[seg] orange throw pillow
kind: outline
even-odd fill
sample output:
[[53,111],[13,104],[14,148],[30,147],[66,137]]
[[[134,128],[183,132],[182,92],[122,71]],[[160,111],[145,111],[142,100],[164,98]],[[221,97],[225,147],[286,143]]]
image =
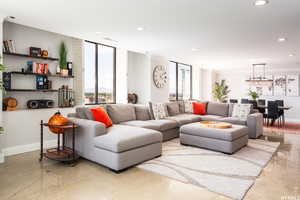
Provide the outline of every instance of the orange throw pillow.
[[90,109],[93,114],[95,122],[96,121],[101,122],[105,124],[107,128],[108,127],[109,127],[113,125],[113,123],[106,111],[102,108],[92,108],[94,109]]
[[201,103],[193,102],[193,106],[194,114],[201,115],[206,115],[206,103]]

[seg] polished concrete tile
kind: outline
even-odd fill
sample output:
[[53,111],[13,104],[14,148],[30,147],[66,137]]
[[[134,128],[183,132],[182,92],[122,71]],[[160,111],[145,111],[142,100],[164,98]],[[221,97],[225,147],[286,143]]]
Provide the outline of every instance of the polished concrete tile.
[[[6,162],[0,165],[0,199],[21,200],[90,200],[94,199],[101,200],[140,200],[144,199],[148,200],[152,199],[163,200],[181,200],[186,199],[190,200],[203,199],[214,200],[229,199],[221,195],[208,191],[207,189],[183,183],[137,168],[132,168],[120,174],[116,174],[99,165],[82,159],[74,168],[70,166],[52,161],[46,160],[41,163],[38,162],[38,151],[7,157]],[[279,150],[263,171],[255,183],[246,195],[245,199],[250,200],[264,199],[279,200],[285,197],[300,198],[300,134],[291,134],[287,133],[283,130],[267,129],[264,135],[263,139],[282,142]]]

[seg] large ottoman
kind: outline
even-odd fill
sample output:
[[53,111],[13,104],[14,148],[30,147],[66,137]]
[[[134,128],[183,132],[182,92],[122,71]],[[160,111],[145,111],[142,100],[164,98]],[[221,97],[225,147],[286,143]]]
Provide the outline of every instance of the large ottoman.
[[182,126],[180,129],[180,143],[184,145],[190,145],[222,152],[231,154],[235,152],[248,144],[248,129],[246,126],[238,125],[232,125],[232,128],[222,129],[213,128],[209,128],[204,126],[199,123],[192,123]]

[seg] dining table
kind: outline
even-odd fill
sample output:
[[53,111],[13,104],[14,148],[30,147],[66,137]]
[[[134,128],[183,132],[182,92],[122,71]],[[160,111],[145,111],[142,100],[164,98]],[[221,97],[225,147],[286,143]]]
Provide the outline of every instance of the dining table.
[[[293,107],[291,106],[278,106],[278,109],[281,110],[289,110]],[[267,109],[268,109],[268,106],[266,105],[257,105],[258,108]],[[282,117],[284,124],[285,122],[285,120],[284,111]],[[271,123],[271,126],[273,126],[275,122],[275,119],[273,119]]]

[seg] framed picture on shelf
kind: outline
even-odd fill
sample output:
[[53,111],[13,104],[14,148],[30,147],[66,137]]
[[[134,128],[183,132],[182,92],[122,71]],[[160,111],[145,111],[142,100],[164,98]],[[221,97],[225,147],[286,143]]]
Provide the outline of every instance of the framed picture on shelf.
[[31,47],[30,46],[29,51],[30,56],[34,56],[39,57],[41,56],[41,48],[35,47]]

